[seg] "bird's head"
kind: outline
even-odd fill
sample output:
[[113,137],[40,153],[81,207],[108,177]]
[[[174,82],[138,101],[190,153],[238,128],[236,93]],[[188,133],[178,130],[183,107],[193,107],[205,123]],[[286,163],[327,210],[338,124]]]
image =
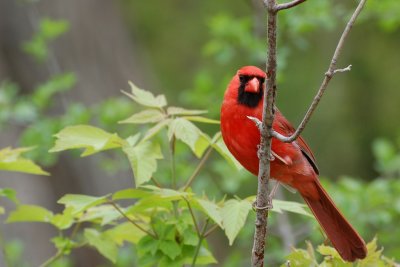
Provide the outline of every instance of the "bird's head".
[[245,66],[238,70],[232,81],[230,85],[230,90],[236,90],[235,94],[237,94],[237,100],[239,104],[245,105],[249,107],[256,107],[262,99],[263,95],[263,88],[265,81],[266,77],[266,73],[260,69],[254,66]]

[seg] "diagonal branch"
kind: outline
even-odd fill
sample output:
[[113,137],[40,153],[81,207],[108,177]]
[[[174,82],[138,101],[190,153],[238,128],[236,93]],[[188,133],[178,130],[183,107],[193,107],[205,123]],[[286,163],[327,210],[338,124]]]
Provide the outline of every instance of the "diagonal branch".
[[292,142],[298,138],[301,133],[304,129],[310,118],[320,101],[330,81],[336,73],[350,71],[351,65],[345,68],[341,69],[336,69],[337,60],[340,55],[346,40],[350,31],[367,0],[361,0],[358,5],[352,16],[347,24],[345,29],[342,34],[330,63],[328,70],[325,74],[324,79],[314,99],[297,129],[291,136],[287,137],[280,134],[274,131],[272,131],[271,135],[276,138],[283,142]]
[[293,0],[293,1],[286,3],[279,4],[276,6],[276,10],[278,11],[291,8],[296,6],[306,1],[307,0]]

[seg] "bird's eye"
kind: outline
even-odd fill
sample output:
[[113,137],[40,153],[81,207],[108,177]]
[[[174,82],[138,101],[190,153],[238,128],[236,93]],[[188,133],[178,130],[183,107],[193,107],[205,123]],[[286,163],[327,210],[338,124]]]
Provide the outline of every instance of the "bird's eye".
[[246,81],[246,77],[243,75],[239,75],[239,79],[241,82],[245,82]]
[[260,84],[263,84],[265,82],[265,78],[260,78],[259,81],[260,79]]

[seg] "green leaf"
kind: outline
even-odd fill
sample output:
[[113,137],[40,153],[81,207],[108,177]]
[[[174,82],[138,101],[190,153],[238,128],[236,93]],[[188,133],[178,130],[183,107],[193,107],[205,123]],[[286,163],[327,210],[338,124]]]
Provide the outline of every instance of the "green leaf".
[[70,149],[81,148],[85,148],[85,149],[81,156],[86,156],[105,150],[114,148],[121,147],[124,142],[116,133],[112,134],[107,132],[103,130],[92,126],[86,125],[78,125],[74,126],[69,126],[65,128],[55,135],[57,138],[55,145],[49,152],[57,152]]
[[146,141],[151,138],[159,132],[172,121],[171,119],[167,119],[162,121],[161,121],[154,126],[149,129],[145,134],[142,140],[140,141],[142,142]]
[[193,199],[194,207],[197,207],[202,211],[216,223],[222,228],[223,228],[222,222],[221,209],[217,204],[213,202],[206,199],[194,198]]
[[160,146],[154,142],[147,142],[140,143],[136,146],[133,147],[126,143],[124,144],[123,149],[128,158],[134,174],[135,184],[137,187],[150,180],[153,174],[157,169],[157,159],[162,159],[163,157]]
[[[290,262],[290,266],[303,267],[317,266],[318,264],[315,263],[315,259],[311,257],[307,250],[299,249],[293,249],[293,251],[285,258]],[[282,267],[286,267],[288,265],[284,264],[280,266]]]
[[87,227],[84,231],[84,235],[90,245],[96,248],[99,252],[102,255],[111,261],[111,262],[116,263],[118,252],[118,247],[110,237],[94,229],[88,228]]
[[170,115],[199,115],[204,114],[209,112],[206,110],[192,110],[186,109],[179,107],[177,107],[171,106],[167,108],[167,114]]
[[183,118],[190,121],[200,122],[204,123],[213,124],[220,124],[220,121],[204,117],[200,116],[185,116],[181,117]]
[[154,195],[151,192],[139,189],[133,189],[129,188],[131,189],[125,189],[118,191],[114,193],[112,198],[113,200],[128,199],[133,199],[147,197]]
[[53,238],[52,237],[51,242],[54,244],[58,251],[61,251],[63,255],[69,255],[71,251],[76,245],[76,243],[72,240],[68,238],[61,236],[57,236]]
[[138,124],[155,123],[163,120],[166,116],[164,113],[157,109],[147,109],[135,114],[128,118],[119,122],[120,123],[127,123]]
[[40,206],[32,205],[19,205],[16,210],[12,211],[7,219],[6,223],[17,222],[49,222],[51,221],[53,217],[53,213],[50,211]]
[[32,150],[34,148],[21,148],[13,149],[9,147],[0,150],[0,170],[13,171],[33,174],[42,175],[49,175],[49,173],[41,169],[41,167],[37,165],[32,161],[21,156],[22,153]]
[[275,200],[274,198],[273,203],[273,207],[272,211],[282,213],[282,211],[286,211],[303,215],[308,216],[314,218],[314,217],[309,211],[308,207],[304,204],[292,201]]
[[64,204],[67,208],[69,207],[73,208],[73,214],[77,214],[88,209],[89,208],[103,203],[107,201],[108,195],[97,197],[85,195],[75,194],[67,194],[57,201],[57,203],[62,204]]
[[74,222],[73,209],[74,208],[70,207],[65,209],[64,210],[62,214],[55,214],[52,219],[51,222],[51,223],[59,229],[61,230],[68,229]]
[[250,203],[246,200],[241,200],[231,199],[226,201],[223,206],[221,211],[223,224],[224,225],[225,233],[229,240],[229,245],[231,245],[241,229],[244,225],[247,218],[248,214],[252,207]]
[[164,95],[159,95],[155,97],[151,92],[144,90],[139,88],[131,82],[129,82],[131,89],[132,94],[122,91],[125,94],[136,102],[144,106],[156,108],[161,108],[167,105],[167,103],[166,99]]
[[183,244],[187,245],[196,246],[198,245],[199,239],[198,235],[191,229],[187,229],[184,231],[183,238]]
[[41,109],[42,109],[48,106],[52,103],[51,98],[55,93],[60,92],[66,91],[73,87],[76,83],[76,77],[74,73],[64,73],[57,75],[53,76],[50,80],[36,88],[32,96],[32,100],[35,105]]
[[[104,232],[104,234],[108,236],[111,239],[117,244],[121,246],[125,240],[126,241],[135,244],[137,244],[146,234],[141,230],[131,223],[130,222],[126,222],[124,223],[118,224],[118,225]],[[147,228],[149,226],[143,225],[143,228]]]
[[8,188],[0,188],[0,197],[5,197],[7,198],[16,204],[20,203],[19,202],[16,196],[16,191],[14,189]]
[[181,118],[175,118],[169,125],[168,134],[170,141],[173,135],[179,140],[180,140],[186,144],[190,147],[197,157],[201,157],[205,150],[209,145],[210,142],[208,136],[205,134],[191,122],[185,119]]
[[226,146],[224,142],[221,137],[221,132],[218,132],[214,137],[212,143],[213,148],[233,167],[238,170],[239,170],[243,169],[242,165],[238,162],[230,152]]
[[151,185],[145,185],[140,187],[143,188],[151,190],[153,194],[153,196],[158,196],[165,199],[173,200],[177,200],[189,197],[193,195],[193,193],[186,192],[182,191],[179,191],[167,188],[161,188]]
[[159,244],[159,249],[172,260],[173,260],[178,256],[180,255],[182,251],[182,247],[177,243],[175,241],[167,240],[161,240],[161,242]]
[[120,218],[121,214],[111,205],[100,205],[98,206],[94,206],[89,208],[85,210],[85,212],[79,219],[80,222],[88,221],[95,222],[99,222],[101,226],[103,226]]
[[51,40],[56,38],[67,31],[69,28],[69,22],[66,20],[56,20],[48,18],[42,18],[40,22],[40,33],[39,33],[44,39]]

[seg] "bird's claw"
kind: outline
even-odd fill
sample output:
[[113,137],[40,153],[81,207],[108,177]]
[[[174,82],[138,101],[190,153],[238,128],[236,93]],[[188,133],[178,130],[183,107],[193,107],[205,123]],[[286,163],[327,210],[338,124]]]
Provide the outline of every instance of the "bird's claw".
[[252,209],[255,211],[261,210],[265,210],[269,211],[269,210],[273,209],[272,201],[273,200],[269,197],[268,196],[267,203],[265,206],[261,207],[257,206],[257,204],[255,200],[252,204]]

